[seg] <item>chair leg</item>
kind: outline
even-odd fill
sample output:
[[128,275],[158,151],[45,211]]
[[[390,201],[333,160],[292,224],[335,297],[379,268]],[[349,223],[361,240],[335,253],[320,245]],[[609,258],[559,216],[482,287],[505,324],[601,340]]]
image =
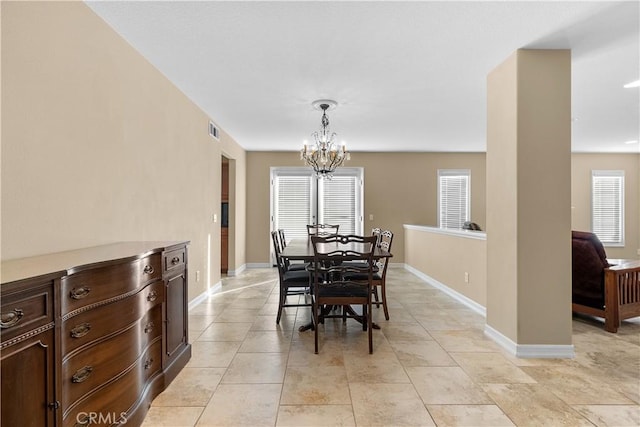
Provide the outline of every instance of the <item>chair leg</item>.
[[314,303],[315,304],[312,304],[313,317],[314,329],[314,336],[315,354],[318,354],[318,332],[319,328],[318,317],[319,319],[318,311],[319,307]]
[[[373,354],[373,342],[372,335],[373,331],[372,318],[371,312],[372,306],[371,308],[371,304],[370,300],[366,307],[365,305],[364,310],[366,314],[366,319],[368,331],[369,350],[369,354]],[[364,322],[365,318],[364,320],[363,318],[363,324]]]
[[279,324],[281,318],[283,307],[285,303],[286,299],[286,290],[281,287],[280,290],[279,301],[278,314],[277,312],[276,324]]
[[386,292],[386,283],[383,281],[381,284],[382,303],[384,311],[385,319],[389,321],[389,315],[387,303]]
[[375,300],[377,308],[381,307],[380,306],[380,302],[378,293],[377,286],[374,286],[373,289],[373,293]]
[[362,323],[363,331],[366,331],[368,326],[368,320],[367,305],[365,304],[363,304],[363,309]]

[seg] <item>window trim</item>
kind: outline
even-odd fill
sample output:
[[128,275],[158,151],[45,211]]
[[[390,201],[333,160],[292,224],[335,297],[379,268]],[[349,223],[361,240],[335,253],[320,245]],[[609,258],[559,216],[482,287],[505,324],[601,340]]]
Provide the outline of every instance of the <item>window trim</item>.
[[599,236],[598,236],[604,247],[625,247],[625,170],[591,170],[591,187],[590,191],[591,199],[591,230],[594,234],[599,235],[594,229],[595,219],[595,199],[594,194],[595,190],[594,183],[594,178],[600,177],[609,178],[620,178],[619,198],[620,202],[619,211],[619,218],[620,240],[616,242],[605,241]]

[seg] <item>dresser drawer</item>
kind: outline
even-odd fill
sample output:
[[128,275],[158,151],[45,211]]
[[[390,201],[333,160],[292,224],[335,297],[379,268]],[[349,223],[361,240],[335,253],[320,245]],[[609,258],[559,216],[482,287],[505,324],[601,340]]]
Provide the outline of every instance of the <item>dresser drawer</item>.
[[61,302],[62,316],[76,309],[105,301],[133,291],[137,288],[157,279],[161,278],[161,259],[159,254],[154,254],[148,257],[79,272],[62,278],[61,295]]
[[127,415],[126,411],[132,407],[144,390],[148,380],[155,374],[159,372],[161,352],[161,340],[158,339],[145,351],[132,367],[115,380],[109,383],[97,393],[88,395],[63,414],[63,427],[110,426],[117,423],[127,425]]
[[37,284],[29,289],[13,292],[4,287],[2,289],[2,296],[0,310],[0,339],[3,343],[19,335],[47,324],[54,321],[53,304],[53,281]]
[[[62,371],[62,402],[63,408],[67,408],[76,401],[120,374],[132,365],[152,342],[161,338],[162,305],[157,305],[145,316],[131,325],[127,329],[105,341],[99,342],[77,353],[63,362]],[[149,325],[154,325],[150,330]]]
[[[118,302],[101,306],[91,310],[83,312],[64,321],[62,325],[62,352],[65,356],[70,356],[73,351],[119,330],[139,319],[153,307],[161,304],[164,300],[164,283],[159,281],[148,285],[139,292]],[[145,327],[149,332],[154,329],[162,329],[162,323],[150,320]]]
[[145,383],[152,377],[157,373],[161,371],[162,365],[162,350],[161,341],[159,340],[148,347],[141,359],[139,371],[140,370],[143,381]]
[[164,252],[164,271],[166,272],[183,269],[185,267],[186,259],[186,248],[180,248],[175,250]]

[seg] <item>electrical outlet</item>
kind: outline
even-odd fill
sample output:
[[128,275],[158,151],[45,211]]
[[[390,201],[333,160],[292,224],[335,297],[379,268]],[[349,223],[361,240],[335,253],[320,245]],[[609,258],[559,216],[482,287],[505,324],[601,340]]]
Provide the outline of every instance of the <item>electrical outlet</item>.
[[469,283],[469,274],[470,273],[466,272],[464,274],[464,281],[465,283]]
[[212,216],[212,221],[215,223],[217,223],[217,214],[214,213]]
[[640,255],[640,249],[637,249],[637,255]]
[[369,220],[372,221],[374,220],[374,218],[373,214],[370,214],[369,216]]
[[195,274],[196,280],[196,282],[199,282],[200,280],[200,272],[198,269]]

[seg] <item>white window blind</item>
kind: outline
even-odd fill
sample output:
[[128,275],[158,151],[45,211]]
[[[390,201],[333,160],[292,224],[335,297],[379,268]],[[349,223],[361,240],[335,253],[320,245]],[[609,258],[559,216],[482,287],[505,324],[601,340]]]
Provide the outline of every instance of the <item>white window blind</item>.
[[359,205],[360,183],[359,176],[351,175],[340,176],[336,175],[330,180],[321,180],[318,182],[319,186],[319,194],[320,202],[318,206],[319,210],[319,223],[328,224],[338,224],[340,234],[361,234],[361,222]]
[[315,178],[309,174],[305,175],[277,175],[274,180],[275,199],[274,208],[274,230],[280,229],[284,229],[287,240],[307,237],[307,230],[306,226],[312,221],[312,210],[313,206],[311,202],[314,182]]
[[470,170],[438,169],[438,223],[440,228],[448,228],[461,229],[465,221],[470,221]]
[[310,168],[284,167],[275,167],[271,169],[272,185],[272,230],[283,229],[287,240],[307,238],[307,224],[323,223],[328,224],[340,224],[340,234],[363,234],[363,220],[362,216],[363,204],[363,168],[339,168],[331,180],[318,179]]
[[598,237],[604,245],[611,246],[624,246],[624,171],[618,170],[592,170],[592,230]]

